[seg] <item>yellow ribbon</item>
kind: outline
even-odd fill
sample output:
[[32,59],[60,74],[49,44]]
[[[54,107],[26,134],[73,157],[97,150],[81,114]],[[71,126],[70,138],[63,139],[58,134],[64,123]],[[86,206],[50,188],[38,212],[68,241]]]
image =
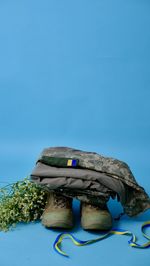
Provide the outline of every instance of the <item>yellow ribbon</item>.
[[[131,238],[128,242],[131,247],[140,248],[146,248],[150,247],[150,241],[149,241],[146,243],[141,245],[137,243],[136,242],[137,238],[136,237],[131,231],[120,229],[115,229],[115,228],[100,236],[100,237],[93,239],[84,241],[77,238],[73,235],[70,233],[62,233],[57,236],[53,245],[54,250],[58,253],[66,257],[70,257],[65,252],[61,250],[60,246],[64,238],[69,237],[75,245],[80,246],[88,245],[101,240],[113,234],[122,235],[130,235],[131,237]],[[149,227],[150,227],[150,221],[146,221],[148,222],[143,223],[141,227],[141,231],[143,235],[146,239],[150,240],[150,236],[149,236],[145,233],[145,229]]]

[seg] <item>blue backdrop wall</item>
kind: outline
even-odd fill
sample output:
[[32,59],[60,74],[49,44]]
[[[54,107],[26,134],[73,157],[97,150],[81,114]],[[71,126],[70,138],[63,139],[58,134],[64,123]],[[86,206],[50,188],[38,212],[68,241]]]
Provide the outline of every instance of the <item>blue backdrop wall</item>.
[[[0,7],[0,177],[2,182],[21,179],[30,173],[37,157],[44,147],[53,146],[68,146],[80,149],[95,151],[104,155],[118,158],[127,162],[130,166],[138,181],[150,193],[150,183],[149,178],[150,166],[149,162],[150,154],[150,32],[150,0],[90,0],[74,1],[66,0],[20,1],[0,0]],[[9,266],[9,262],[3,258],[3,266]],[[145,254],[144,266],[148,265]],[[82,256],[84,252],[80,251],[81,260],[83,265]],[[14,265],[18,265],[14,258]]]

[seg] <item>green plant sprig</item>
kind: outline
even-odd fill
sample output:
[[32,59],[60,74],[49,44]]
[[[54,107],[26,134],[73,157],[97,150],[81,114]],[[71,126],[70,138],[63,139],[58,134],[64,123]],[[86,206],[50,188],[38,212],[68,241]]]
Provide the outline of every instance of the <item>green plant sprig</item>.
[[18,181],[15,183],[4,186],[4,187],[0,188],[0,231],[5,231],[5,232],[9,230],[13,227],[15,227],[18,222],[28,222],[26,223],[40,219],[43,212],[45,208],[47,196],[47,191],[45,190],[37,184],[31,181],[30,181],[28,177],[27,177],[22,180],[23,181]]

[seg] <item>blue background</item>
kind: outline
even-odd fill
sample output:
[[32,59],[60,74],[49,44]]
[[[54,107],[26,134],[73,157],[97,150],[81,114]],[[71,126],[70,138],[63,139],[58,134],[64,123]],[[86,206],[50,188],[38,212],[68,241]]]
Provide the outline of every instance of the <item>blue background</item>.
[[[68,146],[96,152],[123,160],[129,164],[137,180],[146,190],[150,195],[150,166],[149,162],[150,154],[150,38],[150,1],[146,0],[46,0],[21,0],[0,0],[0,177],[1,185],[21,179],[30,174],[36,159],[44,147],[53,146]],[[12,266],[83,265],[116,265],[120,266],[131,265],[135,266],[149,265],[150,251],[131,248],[128,244],[128,236],[113,236],[103,241],[84,247],[75,247],[67,238],[63,243],[63,249],[71,255],[70,259],[66,259],[53,251],[52,245],[59,231],[46,230],[39,222],[29,224],[19,224],[16,229],[8,233],[0,232],[0,260],[1,266]],[[140,227],[142,223],[150,218],[150,212],[148,211],[135,218],[124,217],[114,225],[120,228],[131,230],[144,242],[140,232]],[[81,239],[88,239],[99,235],[85,232],[80,226],[79,202],[74,200],[74,209],[76,221],[76,226],[72,232]],[[110,200],[108,204],[114,218],[122,209],[121,205],[117,202]]]

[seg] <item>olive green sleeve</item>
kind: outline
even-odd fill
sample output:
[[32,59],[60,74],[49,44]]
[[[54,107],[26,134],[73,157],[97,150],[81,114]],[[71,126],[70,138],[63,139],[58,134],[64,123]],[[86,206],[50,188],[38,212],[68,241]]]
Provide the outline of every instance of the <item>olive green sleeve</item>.
[[73,167],[73,168],[78,166],[79,162],[79,160],[74,158],[57,157],[55,157],[43,156],[36,162],[40,162],[51,166],[60,167]]

